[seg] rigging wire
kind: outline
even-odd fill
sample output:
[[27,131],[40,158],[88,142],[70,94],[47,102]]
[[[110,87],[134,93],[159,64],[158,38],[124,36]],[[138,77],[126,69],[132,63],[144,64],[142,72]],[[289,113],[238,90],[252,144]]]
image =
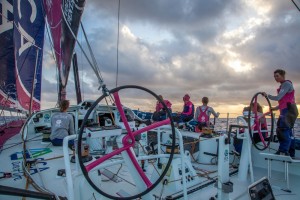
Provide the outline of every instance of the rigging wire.
[[[46,16],[44,1],[42,1],[43,7],[42,5],[42,10],[45,21],[46,27],[46,31],[48,38],[50,46],[50,49],[52,57],[54,60],[56,65],[55,69],[56,73],[56,79],[58,84],[59,82],[59,74],[58,70],[60,66],[59,65],[57,62],[57,60],[56,55],[57,55],[61,56],[61,52],[57,52],[55,48],[54,47],[54,43],[51,36],[50,30],[53,28],[55,29],[56,28],[61,24],[62,20],[62,19],[54,26],[52,27],[51,28],[49,23],[47,23],[47,14]],[[59,84],[56,85],[57,95],[59,92]],[[55,107],[59,107],[58,102],[57,100]]]
[[[83,102],[85,98],[84,95],[84,88],[83,83],[84,85],[83,76],[84,72],[83,74],[84,70],[83,72],[83,64],[82,60],[83,60],[82,56],[82,52],[80,52],[80,59],[81,73],[81,79],[82,93],[82,100]],[[82,32],[80,35],[81,44],[83,40],[82,37]]]
[[119,61],[118,57],[119,59],[119,29],[120,23],[119,25],[120,17],[120,0],[118,2],[118,24],[117,39],[117,62],[116,77],[116,88],[118,85],[118,73]]
[[[62,15],[64,19],[65,23],[67,26],[74,39],[77,43],[79,47],[84,55],[89,64],[92,68],[94,72],[98,79],[100,85],[99,88],[100,90],[100,88],[103,84],[103,80],[100,73],[99,74],[100,70],[97,68],[96,67],[98,66],[94,66],[88,57],[86,53],[83,49],[82,45],[79,42],[77,38],[71,28],[69,23],[67,22],[65,14],[63,11],[63,9],[61,6],[62,14]],[[86,39],[87,41],[87,38]]]
[[[59,68],[55,54],[57,52],[54,49],[54,45],[52,40],[51,37],[49,28],[49,24],[47,22],[46,24],[46,30],[49,42],[51,47],[50,48],[51,54],[56,64],[55,70],[56,74],[56,77],[57,83],[59,83],[59,75],[58,68]],[[56,86],[57,93],[59,93],[59,84],[58,84]],[[58,102],[57,100],[55,107],[58,107]]]
[[295,2],[294,0],[291,0],[295,6],[298,10],[300,13],[300,8],[299,7]]
[[84,28],[82,23],[80,23],[81,27],[83,31],[83,34],[85,38],[88,48],[90,52],[91,57],[94,64],[95,68],[97,71],[99,75],[103,82],[103,78],[102,76],[98,65],[93,52],[89,42],[87,38],[87,36]]
[[52,39],[52,37],[50,37],[50,29],[53,30],[51,29],[56,29],[60,24],[61,26],[62,19],[60,19],[60,20],[55,26],[51,26],[51,28],[49,23],[47,23],[47,16],[45,10],[46,5],[44,3],[46,2],[42,1],[42,10],[45,21],[47,33],[50,45],[51,45],[51,46],[50,50],[51,49],[54,61],[57,62],[57,60],[55,56],[55,54],[59,54],[57,55],[61,56],[61,52],[56,51],[56,49],[54,47],[54,43]]

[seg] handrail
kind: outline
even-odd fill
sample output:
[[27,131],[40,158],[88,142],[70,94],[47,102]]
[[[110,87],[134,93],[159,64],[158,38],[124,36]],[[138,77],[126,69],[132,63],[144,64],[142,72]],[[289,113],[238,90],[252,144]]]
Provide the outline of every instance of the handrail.
[[[179,140],[179,145],[181,161],[182,179],[183,188],[183,192],[184,200],[186,200],[188,199],[187,194],[187,189],[186,182],[187,184],[185,173],[185,164],[184,160],[185,158],[183,142],[183,138],[181,133],[176,127],[175,129],[175,133],[176,133],[178,138],[175,138]],[[158,138],[157,136],[158,142],[158,150],[160,150],[160,146],[161,144],[160,139],[160,135],[161,129],[168,129],[172,128],[168,125],[165,125],[158,128]],[[175,139],[174,137],[173,139]]]
[[[69,200],[73,200],[75,199],[74,194],[73,184],[71,168],[70,164],[69,155],[68,144],[69,140],[73,140],[78,136],[76,135],[70,135],[66,137],[65,137],[63,141],[63,152],[64,158],[65,168],[67,183],[67,188],[68,198]],[[78,163],[78,159],[77,161],[76,159],[76,163]],[[77,156],[75,156],[76,158],[77,159]]]
[[181,161],[182,174],[183,188],[184,199],[186,200],[188,199],[187,194],[187,188],[186,183],[187,183],[186,179],[185,170],[185,164],[184,160],[185,156],[184,152],[183,139],[181,132],[180,132],[176,127],[175,132],[178,136],[180,149]]

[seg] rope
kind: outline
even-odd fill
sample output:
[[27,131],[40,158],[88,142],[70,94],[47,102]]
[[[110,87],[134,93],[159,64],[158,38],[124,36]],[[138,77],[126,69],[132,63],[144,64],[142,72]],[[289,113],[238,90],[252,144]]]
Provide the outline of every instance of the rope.
[[[25,190],[28,190],[30,182],[31,183],[32,183],[29,178],[29,177],[25,175],[25,173],[24,171],[24,175],[26,178]],[[26,165],[27,170],[24,170],[26,171],[30,170],[30,166],[31,165],[27,164]],[[26,198],[27,197],[22,197],[22,200],[25,200]]]
[[94,64],[95,69],[97,72],[97,74],[99,74],[100,79],[103,80],[103,78],[99,69],[99,67],[96,60],[93,52],[89,42],[87,38],[87,36],[84,28],[82,23],[80,23],[81,27],[82,28],[85,39],[86,40],[89,51],[92,58],[92,60]]
[[[54,27],[50,27],[50,26],[47,22],[46,24],[46,28],[47,34],[51,48],[50,47],[52,54],[53,58],[55,62],[57,61],[55,56],[54,52],[59,55],[61,55],[61,52],[59,52],[55,51],[54,44],[52,39],[50,35],[50,31],[49,28],[52,29],[50,28],[55,28],[59,25],[61,24],[62,20],[60,20],[60,22]],[[45,5],[42,6],[43,13],[45,20],[45,22],[47,17],[44,9]],[[42,4],[44,4],[44,1],[42,1]]]
[[[154,162],[150,162],[148,160],[148,163],[150,163],[153,167],[159,176],[161,175],[157,169],[154,164]],[[142,145],[138,140],[137,142],[140,146],[142,149],[144,153],[145,154],[146,154],[145,150]]]
[[[198,164],[207,165],[214,165],[216,164],[212,163],[212,160],[211,163],[201,163],[197,161],[193,154],[194,154],[195,146],[196,143],[192,143],[192,146],[190,154],[194,162]],[[200,143],[201,139],[200,141],[200,137],[199,135],[199,140],[198,140]]]
[[166,178],[163,182],[163,186],[160,193],[159,200],[163,199],[162,198],[162,195],[164,190],[164,186],[168,184],[168,180]]
[[298,10],[299,12],[300,10],[300,9],[294,1],[295,0],[292,0],[293,3]]
[[[64,12],[62,12],[62,17],[63,15],[64,21],[65,21],[68,28],[73,37],[77,43],[79,47],[84,55],[89,64],[92,68],[94,72],[98,79],[100,85],[99,89],[101,87],[103,83],[103,79],[102,79],[100,74],[99,73],[99,69],[95,67],[97,67],[98,66],[94,66],[88,57],[86,53],[83,49],[83,48],[76,37],[71,28],[69,24],[66,19],[66,17],[64,13]],[[61,9],[63,11],[63,10],[62,6]],[[87,38],[86,39],[87,41]]]
[[[55,53],[59,55],[59,56],[61,55],[60,52],[56,52],[54,48],[54,45],[50,35],[49,26],[50,25],[46,25],[47,34],[51,48],[50,47],[51,51],[51,54],[56,64],[57,65],[58,65],[57,61],[55,54]],[[58,66],[54,69],[56,70],[56,76],[57,82],[58,84],[59,82],[58,70],[59,66]],[[57,94],[59,90],[59,87],[57,83]],[[56,105],[57,107],[57,104]]]
[[[58,156],[46,159],[44,159],[40,161],[36,161],[36,163],[41,163],[45,161],[55,160],[56,159],[62,158],[65,156],[61,155],[63,156]],[[74,154],[69,154],[69,156],[73,155]]]
[[[85,88],[83,84],[84,84],[83,77],[84,74],[83,71],[84,73],[83,68],[83,64],[82,60],[83,60],[82,56],[82,52],[80,52],[80,59],[81,73],[81,79],[82,93],[82,99],[84,102],[85,96],[85,92],[84,88]],[[81,44],[83,40],[82,38],[82,34],[80,34]]]
[[[60,68],[59,64],[61,63],[57,63],[57,61],[56,54],[60,56],[61,56],[61,52],[57,52],[54,47],[54,43],[51,36],[50,31],[49,29],[54,28],[56,28],[61,24],[62,20],[62,18],[55,26],[51,27],[50,27],[49,23],[46,23],[46,30],[49,41],[51,48],[51,54],[55,62],[57,67],[55,68],[56,72],[56,75],[57,83],[59,83],[59,74],[58,69]],[[42,8],[44,9],[42,9],[45,20],[46,21],[47,16],[44,8],[47,6],[43,4],[46,2],[42,1],[41,1],[43,5]],[[57,94],[59,91],[59,84],[57,84]],[[55,107],[59,107],[58,102],[57,100]]]
[[[26,166],[23,166],[24,171],[24,175],[28,181],[37,191],[50,194],[53,195],[55,195],[56,197],[56,195],[46,189],[41,187],[35,183],[35,182],[32,178],[29,171],[26,168]],[[23,164],[25,164],[24,162]],[[56,199],[58,199],[57,197]]]
[[119,28],[120,12],[120,0],[119,0],[118,5],[118,24],[117,39],[117,63],[116,78],[116,88],[118,85],[118,73],[119,61],[118,57],[119,59]]
[[[133,183],[132,183],[129,181],[119,176],[118,175],[119,172],[122,167],[122,163],[120,167],[117,172],[118,173],[114,173],[106,168],[103,168],[113,174],[115,176],[130,184],[133,186],[137,186]],[[110,177],[109,180],[112,180]]]

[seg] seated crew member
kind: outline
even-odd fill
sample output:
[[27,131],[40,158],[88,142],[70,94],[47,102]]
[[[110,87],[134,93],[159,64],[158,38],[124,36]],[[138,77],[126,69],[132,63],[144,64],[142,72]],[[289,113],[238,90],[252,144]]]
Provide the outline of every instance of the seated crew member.
[[[74,124],[73,119],[71,115],[67,113],[67,109],[69,108],[69,101],[67,100],[62,100],[60,104],[60,112],[58,113],[53,114],[53,115],[51,119],[51,132],[50,139],[54,147],[55,146],[62,146],[64,137],[71,135],[75,133],[74,128]],[[70,141],[69,143],[71,146],[73,142],[74,144],[74,141]]]
[[[267,125],[266,119],[265,117],[261,117],[259,123],[260,121],[260,129],[262,133],[263,138],[266,139],[267,135],[266,129],[267,130],[268,130]],[[234,144],[235,150],[239,153],[241,153],[242,149],[243,140],[236,137],[234,137]],[[253,139],[254,143],[257,143],[261,141],[261,139],[259,135],[257,126],[255,125],[252,132],[253,134]],[[258,115],[263,114],[263,110],[259,103],[257,103],[257,111]],[[243,112],[249,112],[250,110],[250,106],[246,106],[248,107],[244,107]],[[244,133],[244,129],[242,127],[239,131],[239,133]],[[252,102],[252,112],[254,112],[254,108],[253,106],[254,104]],[[247,120],[248,120],[248,118],[244,119]]]
[[[161,121],[165,119],[166,119],[167,115],[167,112],[163,106],[163,104],[158,101],[157,100],[156,106],[156,110],[153,114],[152,119],[154,121]],[[165,99],[163,99],[162,95],[159,95],[159,97],[166,105],[170,112],[172,112],[171,105],[172,107],[172,103],[169,101]]]
[[[267,125],[266,119],[265,117],[261,117],[259,121],[260,127],[260,129],[262,133],[263,138],[266,139],[267,135],[266,129],[267,130],[268,130]],[[253,131],[254,131],[253,135],[253,139],[255,143],[257,143],[261,141],[261,139],[258,132],[257,133],[258,129],[258,126],[257,128],[255,124],[254,127]],[[262,115],[263,114],[263,110],[259,103],[257,103],[257,111],[258,115]]]
[[193,119],[194,115],[194,105],[190,100],[190,96],[188,94],[184,94],[186,95],[183,98],[184,104],[183,108],[183,112],[179,113],[177,113],[177,115],[174,120],[174,122],[175,120],[178,124],[187,122]]
[[195,122],[196,120],[197,122],[198,127],[201,131],[203,127],[207,127],[211,125],[210,120],[210,115],[213,114],[216,119],[218,117],[220,113],[216,113],[212,107],[208,106],[209,99],[207,98],[209,97],[203,97],[202,100],[202,106],[197,107],[196,112],[194,118]]

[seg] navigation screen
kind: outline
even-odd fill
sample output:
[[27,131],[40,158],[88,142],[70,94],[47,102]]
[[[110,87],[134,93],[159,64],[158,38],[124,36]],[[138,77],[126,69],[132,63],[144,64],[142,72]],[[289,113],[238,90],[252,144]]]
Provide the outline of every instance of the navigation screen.
[[275,200],[275,198],[273,194],[273,192],[268,179],[265,177],[250,185],[248,188],[249,195],[251,200]]

